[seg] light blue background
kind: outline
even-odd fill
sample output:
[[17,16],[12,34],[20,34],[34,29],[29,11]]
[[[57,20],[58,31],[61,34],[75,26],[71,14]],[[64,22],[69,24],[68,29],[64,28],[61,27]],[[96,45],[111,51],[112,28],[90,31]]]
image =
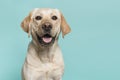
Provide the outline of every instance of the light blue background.
[[72,31],[70,34],[65,37],[65,39],[60,38],[59,43],[62,49],[64,57],[65,63],[65,73],[63,79],[64,80],[120,80],[120,0],[1,0],[0,3],[0,80],[21,80],[21,68],[25,58],[28,44],[29,43],[31,39],[28,39],[28,37],[26,33],[22,31],[21,27],[20,29],[20,24],[23,19],[33,8],[40,7],[40,8],[44,7],[57,8],[61,10],[65,17],[68,23],[71,27]]

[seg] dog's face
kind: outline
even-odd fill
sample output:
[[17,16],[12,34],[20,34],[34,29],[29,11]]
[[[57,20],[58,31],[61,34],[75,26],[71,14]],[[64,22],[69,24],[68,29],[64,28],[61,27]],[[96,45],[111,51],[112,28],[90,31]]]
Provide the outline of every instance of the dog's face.
[[49,8],[41,9],[37,8],[32,11],[30,13],[23,21],[21,24],[21,26],[25,32],[26,32],[30,35],[32,35],[33,40],[40,44],[40,45],[45,46],[53,44],[57,39],[59,35],[60,31],[62,31],[62,34],[63,36],[70,32],[70,28],[66,22],[63,16],[59,10],[57,9],[47,9]]

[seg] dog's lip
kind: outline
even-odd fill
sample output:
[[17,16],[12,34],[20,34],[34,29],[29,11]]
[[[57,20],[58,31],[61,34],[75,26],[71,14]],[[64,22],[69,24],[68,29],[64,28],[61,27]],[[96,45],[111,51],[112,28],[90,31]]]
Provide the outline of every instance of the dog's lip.
[[52,40],[52,36],[49,34],[45,34],[44,36],[43,34],[42,40],[46,43],[50,43]]
[[37,37],[40,43],[41,42],[45,42],[43,43],[48,44],[52,42],[53,38],[50,34],[45,34],[41,36],[39,36],[36,32]]
[[49,34],[45,34],[41,37],[49,38],[53,37]]

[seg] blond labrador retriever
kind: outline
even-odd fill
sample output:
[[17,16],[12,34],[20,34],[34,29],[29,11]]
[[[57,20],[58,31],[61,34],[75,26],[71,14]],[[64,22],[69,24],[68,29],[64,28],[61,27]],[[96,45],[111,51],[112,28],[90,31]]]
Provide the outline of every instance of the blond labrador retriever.
[[47,8],[39,9],[41,8],[37,8],[30,12],[30,14],[22,21],[21,26],[24,31],[28,33],[29,37],[30,35],[32,36],[32,40],[29,45],[26,59],[22,69],[22,80],[62,80],[62,76],[64,71],[64,63],[60,48],[59,49],[58,42],[58,38],[61,31],[62,33],[63,38],[66,34],[70,32],[70,28],[68,24],[66,23],[65,19],[62,14],[58,9],[51,9]]

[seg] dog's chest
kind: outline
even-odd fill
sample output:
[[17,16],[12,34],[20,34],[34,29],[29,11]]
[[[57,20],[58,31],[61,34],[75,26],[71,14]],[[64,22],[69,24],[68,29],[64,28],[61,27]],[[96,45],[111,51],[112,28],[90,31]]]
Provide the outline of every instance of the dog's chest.
[[64,64],[63,59],[61,53],[61,52],[57,47],[54,52],[52,51],[48,51],[51,53],[44,52],[44,54],[41,53],[38,55],[35,54],[39,54],[34,50],[29,49],[31,50],[31,53],[28,54],[26,60],[24,67],[24,75],[25,73],[28,77],[32,78],[30,77],[32,76],[34,80],[59,80],[58,77],[59,79],[62,75],[64,70]]
[[41,72],[43,76],[44,74],[44,78],[45,78],[49,80],[51,79],[52,80],[53,79],[61,76],[63,71],[62,72],[63,68],[62,69],[61,65],[53,63],[43,63],[42,66],[38,67],[41,69],[42,67],[43,71],[42,73],[41,71],[39,76],[41,76]]

